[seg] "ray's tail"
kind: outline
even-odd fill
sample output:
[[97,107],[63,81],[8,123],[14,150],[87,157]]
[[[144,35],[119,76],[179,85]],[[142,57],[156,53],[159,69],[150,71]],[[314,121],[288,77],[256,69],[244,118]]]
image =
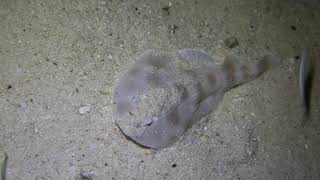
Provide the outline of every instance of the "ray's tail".
[[276,57],[271,55],[264,55],[266,56],[262,57],[260,61],[254,64],[248,65],[240,64],[238,60],[239,59],[237,59],[233,57],[227,57],[224,62],[222,66],[222,71],[224,71],[226,81],[226,85],[228,88],[232,88],[240,85],[247,82],[255,79],[261,75],[266,71],[280,64],[280,60]]

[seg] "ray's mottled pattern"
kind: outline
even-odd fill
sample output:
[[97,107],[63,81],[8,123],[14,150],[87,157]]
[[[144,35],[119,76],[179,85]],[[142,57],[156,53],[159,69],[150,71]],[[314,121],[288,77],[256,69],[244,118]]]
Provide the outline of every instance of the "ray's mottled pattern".
[[[115,112],[117,125],[125,135],[137,143],[147,147],[158,149],[167,147],[171,145],[190,127],[204,116],[213,111],[223,97],[224,93],[232,88],[256,78],[272,66],[278,64],[278,59],[272,56],[264,56],[257,64],[251,65],[241,65],[235,57],[227,57],[222,65],[217,64],[213,58],[202,50],[192,49],[183,49],[173,52],[164,52],[157,50],[151,50],[147,51],[136,59],[136,62],[130,70],[120,80],[115,90]],[[148,123],[145,123],[147,118]]]

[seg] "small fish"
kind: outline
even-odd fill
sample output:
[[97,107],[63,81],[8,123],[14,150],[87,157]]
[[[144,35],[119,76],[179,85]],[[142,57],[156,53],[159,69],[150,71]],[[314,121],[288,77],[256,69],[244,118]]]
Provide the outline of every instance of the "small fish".
[[256,78],[279,62],[277,58],[268,55],[263,57],[256,64],[246,65],[239,63],[237,58],[231,57],[227,57],[222,65],[217,64],[213,58],[202,50],[192,49],[184,49],[171,52],[165,52],[157,50],[150,50],[137,57],[135,63],[123,77],[119,81],[114,93],[115,107],[115,121],[120,130],[127,138],[144,147],[159,149],[168,147],[178,140],[183,133],[195,123],[215,109],[227,91],[233,88]]
[[314,72],[314,65],[312,59],[310,55],[310,50],[309,48],[305,48],[302,53],[301,61],[300,65],[299,74],[299,88],[300,96],[304,110],[304,115],[307,117],[309,117],[310,113],[310,109],[312,89],[313,84]]
[[4,155],[5,157],[2,164],[1,169],[1,180],[6,180],[6,171],[8,159],[8,156],[6,152]]

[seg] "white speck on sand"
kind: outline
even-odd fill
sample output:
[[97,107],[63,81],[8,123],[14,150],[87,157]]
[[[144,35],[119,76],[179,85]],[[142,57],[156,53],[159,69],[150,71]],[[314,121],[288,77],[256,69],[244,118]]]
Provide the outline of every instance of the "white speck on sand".
[[91,108],[91,106],[84,106],[79,108],[79,112],[81,115],[86,113],[90,112]]

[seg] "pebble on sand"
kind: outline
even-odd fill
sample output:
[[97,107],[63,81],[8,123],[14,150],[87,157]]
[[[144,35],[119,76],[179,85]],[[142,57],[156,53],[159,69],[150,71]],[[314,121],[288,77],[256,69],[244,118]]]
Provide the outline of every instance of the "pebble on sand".
[[200,138],[200,139],[203,143],[207,143],[208,141],[208,136],[204,135],[203,134]]
[[225,45],[229,48],[233,48],[239,45],[239,43],[236,37],[232,36],[233,37],[230,37],[224,40]]

